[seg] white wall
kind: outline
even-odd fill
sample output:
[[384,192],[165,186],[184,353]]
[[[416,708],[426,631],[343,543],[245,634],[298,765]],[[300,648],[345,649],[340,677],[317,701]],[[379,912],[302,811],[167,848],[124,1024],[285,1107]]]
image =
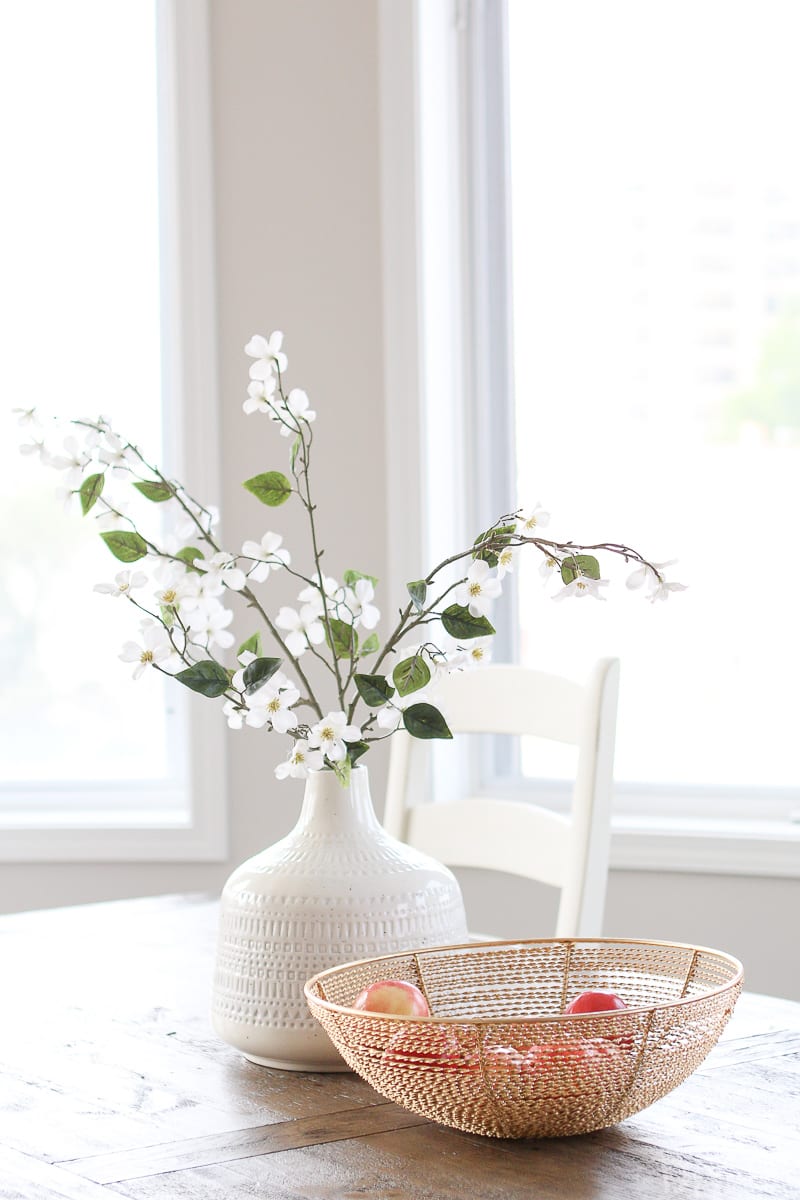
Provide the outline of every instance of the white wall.
[[[319,412],[316,473],[321,526],[332,572],[352,566],[386,579],[388,562],[384,440],[377,0],[212,0],[212,31],[220,368],[224,533],[231,546],[266,529],[262,510],[240,487],[242,479],[276,464],[274,437],[254,438],[255,418],[244,419],[240,406],[247,375],[242,346],[250,333],[280,327],[286,333],[292,384],[305,387]],[[793,924],[800,911],[800,880],[616,871],[610,880],[606,933],[683,940],[729,949],[745,961],[749,987],[800,1000],[800,967],[793,952]],[[218,889],[232,865],[288,830],[298,810],[300,785],[276,787],[270,772],[275,753],[262,736],[249,731],[229,735],[230,863],[218,865],[5,865],[0,872],[0,911],[193,889]],[[473,927],[512,936],[548,935],[555,902],[545,891],[515,883],[500,894],[496,883],[473,872],[463,876]],[[286,508],[273,519],[294,549],[300,547],[300,522]],[[376,760],[370,770],[379,808],[385,768]]]

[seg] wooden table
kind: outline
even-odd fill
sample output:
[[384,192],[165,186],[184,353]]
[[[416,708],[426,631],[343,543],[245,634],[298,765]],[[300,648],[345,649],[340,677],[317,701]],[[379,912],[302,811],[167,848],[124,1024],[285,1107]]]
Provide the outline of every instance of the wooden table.
[[491,1140],[442,1128],[382,1100],[365,1082],[350,1074],[294,1074],[253,1066],[213,1036],[207,1016],[217,905],[209,898],[188,896],[138,900],[0,917],[0,968],[2,972],[0,1060],[0,1196],[5,1200],[108,1200],[113,1197],[225,1200],[254,1196],[268,1200],[349,1200],[364,1196],[382,1200],[507,1200],[518,1197],[620,1200],[800,1198],[800,1004],[744,994],[724,1038],[697,1073],[662,1101],[615,1128],[578,1138],[520,1142]]

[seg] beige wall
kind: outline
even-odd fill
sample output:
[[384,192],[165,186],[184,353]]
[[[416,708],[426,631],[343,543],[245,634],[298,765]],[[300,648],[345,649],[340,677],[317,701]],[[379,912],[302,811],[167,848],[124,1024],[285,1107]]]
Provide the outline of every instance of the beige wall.
[[[274,436],[256,440],[257,420],[243,418],[240,407],[247,371],[241,347],[251,332],[283,327],[293,384],[305,387],[319,412],[316,474],[322,531],[332,572],[352,566],[385,578],[387,571],[380,227],[377,44],[377,0],[213,0],[212,19],[217,252],[223,488],[226,539],[231,546],[266,529],[262,509],[241,490],[241,479],[280,463]],[[793,920],[800,912],[800,881],[615,871],[610,882],[606,932],[694,941],[730,950],[744,959],[750,987],[800,999],[800,969],[793,954]],[[188,889],[218,889],[231,865],[289,830],[299,806],[299,785],[275,789],[270,775],[275,749],[262,737],[247,732],[229,737],[231,863],[219,865],[5,865],[0,872],[0,911]],[[553,897],[519,883],[503,891],[476,873],[464,874],[473,927],[517,937],[551,933]],[[300,524],[286,508],[275,521],[296,553],[300,545]],[[377,801],[382,792],[383,768],[377,761],[371,771]]]

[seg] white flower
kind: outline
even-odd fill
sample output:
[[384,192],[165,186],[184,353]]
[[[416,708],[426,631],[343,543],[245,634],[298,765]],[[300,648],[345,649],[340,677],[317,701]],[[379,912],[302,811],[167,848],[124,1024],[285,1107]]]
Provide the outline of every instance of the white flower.
[[551,578],[554,571],[559,568],[559,561],[549,555],[545,555],[539,567],[539,574],[546,579]]
[[497,578],[502,579],[508,573],[512,573],[514,569],[514,552],[511,547],[507,546],[497,554],[498,561],[497,564]]
[[464,669],[472,669],[486,664],[491,660],[492,652],[492,637],[484,637],[471,640],[462,652],[463,656],[462,665]]
[[467,606],[471,614],[475,617],[486,615],[492,600],[501,594],[501,585],[498,578],[491,576],[488,564],[482,560],[476,560],[470,567],[465,581],[458,586],[455,593],[456,602],[462,606]]
[[57,469],[65,471],[64,484],[65,488],[74,489],[79,487],[83,477],[84,470],[91,460],[89,455],[78,443],[75,437],[70,436],[64,440],[63,446],[66,453],[62,455],[53,455],[49,457],[49,465]]
[[[312,577],[312,583],[299,592],[298,599],[312,607],[318,616],[322,616],[326,607],[335,612],[336,606],[344,595],[344,589],[340,588],[338,583],[333,577],[321,576],[319,573]],[[324,603],[322,593],[324,593],[325,599]]]
[[397,695],[379,709],[376,715],[376,723],[382,729],[393,732],[399,728],[403,714],[407,708],[419,703],[431,703],[430,698],[425,690],[420,690],[403,697]]
[[281,780],[289,777],[305,779],[310,770],[321,770],[324,765],[324,758],[321,751],[309,748],[309,742],[303,739],[297,739],[287,760],[275,766],[275,776]]
[[663,601],[667,600],[671,592],[685,590],[687,586],[677,582],[670,582],[663,580],[649,592],[648,598],[652,602],[659,600]]
[[596,580],[584,575],[578,575],[572,581],[555,594],[553,600],[563,600],[572,597],[582,598],[591,596],[599,600],[606,600],[604,596],[600,594],[600,588],[608,586],[608,580]]
[[184,614],[196,611],[200,604],[201,581],[199,576],[177,563],[170,562],[166,568],[159,569],[161,588],[155,592],[155,597],[161,605],[168,606]]
[[254,335],[244,348],[246,354],[256,360],[250,367],[250,378],[256,380],[265,380],[271,377],[274,373],[275,368],[282,372],[286,370],[288,363],[286,356],[281,350],[283,335],[281,331],[275,331],[267,338],[261,335]]
[[119,658],[125,662],[134,662],[138,664],[133,673],[133,678],[138,680],[148,666],[164,662],[173,652],[164,628],[152,621],[142,624],[141,637],[141,644],[131,641],[125,643]]
[[21,454],[28,456],[36,454],[45,465],[49,465],[50,461],[50,456],[42,439],[35,438],[30,442],[20,444],[19,449]]
[[646,583],[648,597],[652,603],[658,600],[666,600],[672,591],[686,590],[686,586],[679,583],[669,582],[662,577],[664,569],[675,564],[676,560],[669,560],[661,563],[643,564],[635,569],[626,581],[626,586],[630,589],[637,589]]
[[255,564],[248,573],[248,578],[256,582],[262,582],[266,580],[271,570],[279,569],[291,562],[291,555],[286,549],[280,549],[283,540],[281,536],[273,532],[266,532],[259,543],[251,540],[245,541],[242,547],[242,556],[255,560]]
[[247,399],[243,403],[243,411],[249,415],[255,412],[270,413],[274,411],[271,399],[276,389],[277,384],[274,376],[270,375],[264,379],[254,379],[249,383]]
[[129,529],[132,523],[126,515],[130,506],[128,502],[118,500],[114,501],[113,508],[109,506],[105,498],[101,496],[98,502],[100,506],[106,507],[95,517],[97,531],[108,531],[118,529]]
[[244,711],[237,701],[231,700],[227,700],[223,706],[223,712],[227,719],[227,723],[229,728],[236,730],[242,729],[244,721]]
[[282,405],[278,411],[279,415],[274,415],[272,419],[281,421],[281,434],[285,437],[300,431],[300,420],[310,423],[314,421],[317,413],[309,408],[309,398],[303,389],[295,388],[289,392],[285,405]]
[[116,575],[113,583],[101,583],[94,586],[93,591],[117,597],[128,594],[134,588],[144,586],[147,582],[147,576],[141,571],[132,572],[128,570],[123,570]]
[[297,726],[298,722],[296,715],[290,709],[300,698],[299,690],[291,686],[280,689],[270,680],[256,692],[245,697],[245,702],[249,711],[245,719],[246,725],[260,729],[269,723],[276,732],[285,733]]
[[549,523],[550,517],[550,513],[544,510],[538,502],[528,516],[522,515],[517,522],[517,531],[526,536],[534,536],[538,529],[545,527]]
[[131,449],[125,445],[117,435],[107,430],[105,434],[105,446],[98,449],[98,457],[100,461],[107,464],[114,476],[124,477],[131,473],[131,467],[138,464],[138,459]]
[[182,497],[185,504],[189,507],[196,517],[196,521],[181,508],[180,513],[181,518],[174,529],[174,535],[179,541],[184,542],[198,537],[198,524],[207,534],[211,534],[219,522],[219,510],[214,506],[210,506],[206,509],[201,508],[197,505],[192,503],[185,493]]
[[241,693],[244,689],[245,685],[244,680],[244,672],[247,666],[256,659],[257,655],[250,651],[244,651],[237,656],[240,664],[240,669],[233,674],[231,682],[233,688]]
[[228,553],[223,551],[215,554],[208,560],[198,558],[193,562],[196,570],[204,573],[205,578],[201,585],[203,592],[208,595],[219,595],[224,585],[237,592],[246,586],[247,578],[244,572],[235,565],[236,558]]
[[233,618],[233,611],[223,608],[220,603],[207,601],[203,607],[192,613],[188,622],[188,627],[192,634],[194,642],[209,649],[215,645],[223,649],[230,647],[235,640],[233,634],[226,631]]
[[296,658],[304,653],[309,644],[320,644],[325,638],[325,630],[319,618],[320,614],[312,604],[304,604],[299,611],[287,606],[281,607],[275,619],[275,624],[280,629],[288,632],[284,640],[288,650]]
[[40,427],[41,423],[36,412],[35,408],[26,409],[17,407],[12,409],[13,413],[20,414],[18,418],[18,424],[22,427]]
[[331,763],[342,761],[346,757],[347,751],[346,743],[354,743],[361,739],[361,731],[359,727],[347,724],[347,718],[343,712],[331,712],[310,729],[308,740],[309,747],[322,751]]
[[358,579],[355,584],[354,589],[347,589],[348,593],[347,604],[352,616],[352,623],[356,625],[360,624],[369,630],[374,629],[380,620],[380,610],[370,602],[374,599],[374,587],[369,579]]

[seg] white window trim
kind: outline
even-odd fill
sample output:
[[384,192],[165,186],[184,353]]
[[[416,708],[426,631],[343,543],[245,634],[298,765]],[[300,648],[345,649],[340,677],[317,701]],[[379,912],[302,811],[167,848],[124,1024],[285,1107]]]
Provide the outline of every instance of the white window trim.
[[[508,282],[488,277],[492,262],[475,254],[472,232],[490,198],[485,168],[468,135],[465,118],[479,120],[493,86],[486,46],[503,33],[497,0],[379,0],[380,40],[386,426],[391,594],[403,595],[405,583],[468,539],[488,511],[499,516],[503,505],[485,489],[464,487],[465,479],[480,480],[475,447],[487,451],[486,411],[475,398],[487,394],[487,352],[480,338],[497,314],[496,302],[487,312],[486,300],[492,287],[501,295]],[[800,828],[795,814],[786,815],[786,794],[765,790],[759,819],[747,815],[739,793],[720,789],[727,815],[698,815],[697,792],[666,796],[660,789],[636,790],[616,785],[611,868],[787,877],[800,877]],[[490,764],[473,758],[458,777],[434,778],[434,791],[439,800],[469,790],[496,793],[498,786],[479,784],[493,775]],[[531,795],[531,783],[505,780],[501,786],[505,795]],[[498,631],[516,625],[509,607],[498,619]],[[484,302],[470,310],[464,300],[472,286]],[[500,645],[502,656],[511,657],[512,647]],[[503,428],[494,445],[511,435]]]
[[[162,269],[164,380],[172,400],[165,436],[166,456],[177,476],[191,479],[193,489],[202,498],[220,495],[213,215],[212,136],[208,0],[157,0],[159,73],[161,221],[170,236],[162,240],[173,253]],[[224,861],[228,853],[224,725],[219,707],[174,685],[187,761],[184,786],[107,783],[15,787],[0,797],[0,861],[49,862]]]

